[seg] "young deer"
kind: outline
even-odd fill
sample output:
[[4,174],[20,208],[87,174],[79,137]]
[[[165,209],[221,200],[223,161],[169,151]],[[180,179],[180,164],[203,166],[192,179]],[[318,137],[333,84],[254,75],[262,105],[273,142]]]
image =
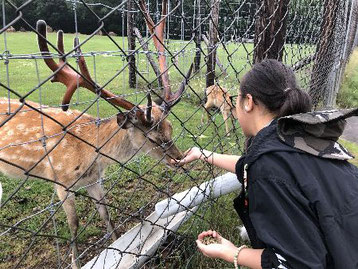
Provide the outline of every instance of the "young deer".
[[[50,55],[46,39],[46,23],[38,20],[37,25],[39,48],[48,67],[54,72],[52,82],[60,82],[66,86],[67,90],[63,100],[63,110],[67,110],[71,97],[78,86],[86,88],[98,94],[113,105],[126,109],[128,112],[119,112],[115,118],[100,120],[76,110],[70,110],[65,112],[58,108],[41,107],[36,103],[25,100],[0,99],[0,172],[14,178],[25,178],[32,177],[44,179],[54,183],[57,194],[62,203],[71,232],[72,268],[79,268],[76,242],[79,223],[75,207],[75,196],[73,192],[84,186],[93,200],[102,219],[106,222],[108,231],[114,241],[118,236],[105,205],[104,193],[98,179],[104,175],[105,168],[116,161],[124,163],[138,153],[147,153],[152,157],[163,161],[166,165],[171,166],[170,159],[182,159],[182,154],[174,144],[172,140],[172,125],[166,118],[172,106],[178,102],[192,71],[191,67],[177,92],[173,94],[165,75],[162,78],[165,85],[163,105],[152,103],[149,93],[147,96],[148,102],[146,106],[142,105],[138,106],[103,89],[92,80],[80,50],[79,40],[75,38],[74,45],[80,57],[79,62],[80,74],[73,70],[66,60],[63,45],[63,31],[58,31],[58,51],[63,56],[57,64]],[[165,65],[160,65],[161,74],[166,74],[167,70]]]
[[231,118],[237,118],[236,113],[236,111],[232,101],[232,97],[227,91],[227,90],[217,85],[212,85],[207,88],[205,92],[207,100],[204,106],[204,110],[205,110],[202,115],[201,122],[202,125],[204,122],[204,117],[205,111],[207,115],[209,120],[210,120],[210,116],[209,112],[210,108],[214,107],[219,108],[223,116],[224,122],[225,122],[226,134],[228,136],[230,136],[230,132],[228,124],[228,119]]

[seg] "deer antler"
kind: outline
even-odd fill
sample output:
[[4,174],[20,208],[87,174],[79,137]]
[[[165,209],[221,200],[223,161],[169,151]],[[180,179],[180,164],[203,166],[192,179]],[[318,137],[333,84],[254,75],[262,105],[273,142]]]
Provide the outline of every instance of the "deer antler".
[[167,13],[167,0],[162,0],[162,13],[160,22],[156,26],[150,15],[145,4],[144,0],[140,0],[139,5],[142,12],[146,21],[147,26],[152,36],[154,44],[158,52],[159,63],[159,67],[161,74],[161,78],[164,91],[163,98],[164,96],[164,106],[167,111],[179,101],[187,83],[192,71],[193,63],[190,67],[188,72],[184,78],[182,82],[178,91],[173,94],[171,91],[171,86],[169,80],[168,69],[166,61],[164,42],[164,31]]
[[37,21],[38,40],[38,44],[42,55],[46,64],[54,73],[54,75],[51,82],[59,82],[68,87],[62,102],[63,106],[62,108],[65,112],[67,110],[72,96],[78,87],[84,87],[97,94],[98,94],[107,101],[128,110],[132,109],[136,106],[128,101],[115,95],[107,90],[103,89],[93,81],[88,70],[84,57],[81,52],[78,38],[74,38],[74,47],[77,48],[76,51],[80,56],[79,61],[79,66],[81,74],[78,73],[67,64],[64,54],[63,35],[63,31],[58,31],[57,42],[58,51],[62,56],[59,60],[59,64],[57,64],[51,56],[46,39],[47,34],[46,31],[46,22],[42,20]]

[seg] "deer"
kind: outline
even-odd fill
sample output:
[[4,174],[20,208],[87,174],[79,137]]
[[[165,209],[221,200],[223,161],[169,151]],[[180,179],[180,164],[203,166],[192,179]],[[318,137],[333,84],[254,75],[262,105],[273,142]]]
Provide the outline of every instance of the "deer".
[[[178,103],[191,75],[193,65],[191,65],[178,90],[172,93],[164,54],[159,56],[159,67],[161,74],[160,78],[163,85],[163,95],[161,104],[153,103],[149,92],[146,97],[147,105],[136,105],[121,97],[114,94],[98,85],[91,77],[81,50],[78,37],[74,37],[74,49],[79,57],[78,63],[79,72],[67,62],[63,41],[63,33],[60,29],[57,34],[57,50],[60,56],[58,64],[50,54],[46,38],[46,21],[38,20],[36,27],[38,45],[45,63],[52,72],[52,82],[58,82],[66,86],[66,92],[62,101],[62,109],[43,106],[22,97],[18,100],[14,99],[0,98],[0,172],[11,178],[26,179],[30,177],[43,179],[54,184],[55,190],[65,212],[71,236],[71,268],[80,268],[80,263],[78,257],[78,247],[76,242],[79,225],[79,220],[76,212],[74,192],[80,188],[85,188],[90,198],[95,202],[98,213],[107,226],[107,232],[113,240],[118,239],[118,234],[107,210],[104,192],[98,179],[104,175],[106,167],[115,162],[125,163],[137,154],[146,154],[172,168],[176,167],[170,161],[174,159],[180,159],[184,156],[172,140],[173,134],[172,124],[167,118],[172,107]],[[80,87],[86,88],[120,110],[117,115],[108,119],[99,119],[77,110],[68,109],[73,93]],[[151,33],[158,32],[153,37],[155,45],[158,51],[163,51],[163,32],[165,24],[165,19],[160,22],[158,27],[146,20]],[[149,16],[145,9],[143,5],[143,12]],[[163,7],[163,17],[167,12]]]
[[213,85],[206,88],[205,92],[206,98],[206,102],[204,106],[204,109],[201,120],[201,124],[205,123],[204,122],[204,116],[205,111],[210,121],[210,116],[209,112],[210,108],[214,107],[219,108],[222,114],[225,123],[226,135],[230,137],[230,132],[228,122],[229,118],[233,119],[237,118],[236,114],[236,110],[232,100],[233,96],[230,95],[226,89],[221,87],[218,85]]

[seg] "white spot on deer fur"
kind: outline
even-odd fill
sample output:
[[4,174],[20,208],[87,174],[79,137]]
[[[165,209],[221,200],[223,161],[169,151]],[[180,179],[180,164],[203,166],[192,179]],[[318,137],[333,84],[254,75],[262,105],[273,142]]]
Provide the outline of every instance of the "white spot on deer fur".
[[39,151],[43,149],[43,146],[42,145],[38,145],[34,147],[34,150]]
[[57,170],[62,170],[63,166],[62,163],[60,163],[54,167],[56,171]]
[[6,99],[4,100],[3,98],[1,101],[0,99],[0,104],[12,104],[17,105],[15,104],[19,105],[20,103],[16,101],[10,101],[10,102]]
[[32,148],[30,145],[26,144],[22,145],[23,148],[29,150],[33,149]]
[[25,129],[25,124],[18,124],[16,127],[17,130],[21,131]]
[[9,130],[7,133],[8,136],[12,136],[14,133],[14,131],[13,130]]
[[61,145],[64,149],[66,147],[68,143],[66,139],[64,139],[61,141]]
[[25,131],[33,132],[41,129],[39,128],[41,127],[31,127],[29,128]]
[[47,142],[47,146],[52,148],[54,145],[55,147],[56,141],[53,139],[52,139]]
[[19,155],[21,156],[16,156],[14,157],[18,158],[19,161],[26,162],[28,163],[35,162],[35,159],[30,158],[25,156],[23,156]]
[[7,136],[3,136],[1,139],[4,141],[8,139],[8,137]]

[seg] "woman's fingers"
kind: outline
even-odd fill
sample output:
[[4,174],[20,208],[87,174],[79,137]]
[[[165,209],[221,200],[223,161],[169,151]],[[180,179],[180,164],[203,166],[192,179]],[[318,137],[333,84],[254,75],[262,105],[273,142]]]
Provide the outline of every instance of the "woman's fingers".
[[205,246],[202,242],[202,241],[198,239],[197,241],[196,239],[197,248],[198,246],[199,250],[202,250],[203,246]]
[[201,242],[203,241],[199,240],[196,240],[196,243],[199,250],[203,254],[208,257],[211,257],[210,252],[210,250],[208,246]]
[[175,165],[181,166],[194,160],[195,159],[192,155],[194,150],[194,148],[191,148],[187,150],[183,153],[184,157],[183,159],[179,160],[172,159],[170,162]]
[[[198,235],[198,240],[202,240],[206,237],[209,236],[216,237],[217,234],[219,234],[215,231],[209,230],[208,231],[204,231]],[[214,234],[215,232],[215,236]]]
[[193,148],[190,148],[183,153],[184,156],[188,155],[189,152],[193,150]]

